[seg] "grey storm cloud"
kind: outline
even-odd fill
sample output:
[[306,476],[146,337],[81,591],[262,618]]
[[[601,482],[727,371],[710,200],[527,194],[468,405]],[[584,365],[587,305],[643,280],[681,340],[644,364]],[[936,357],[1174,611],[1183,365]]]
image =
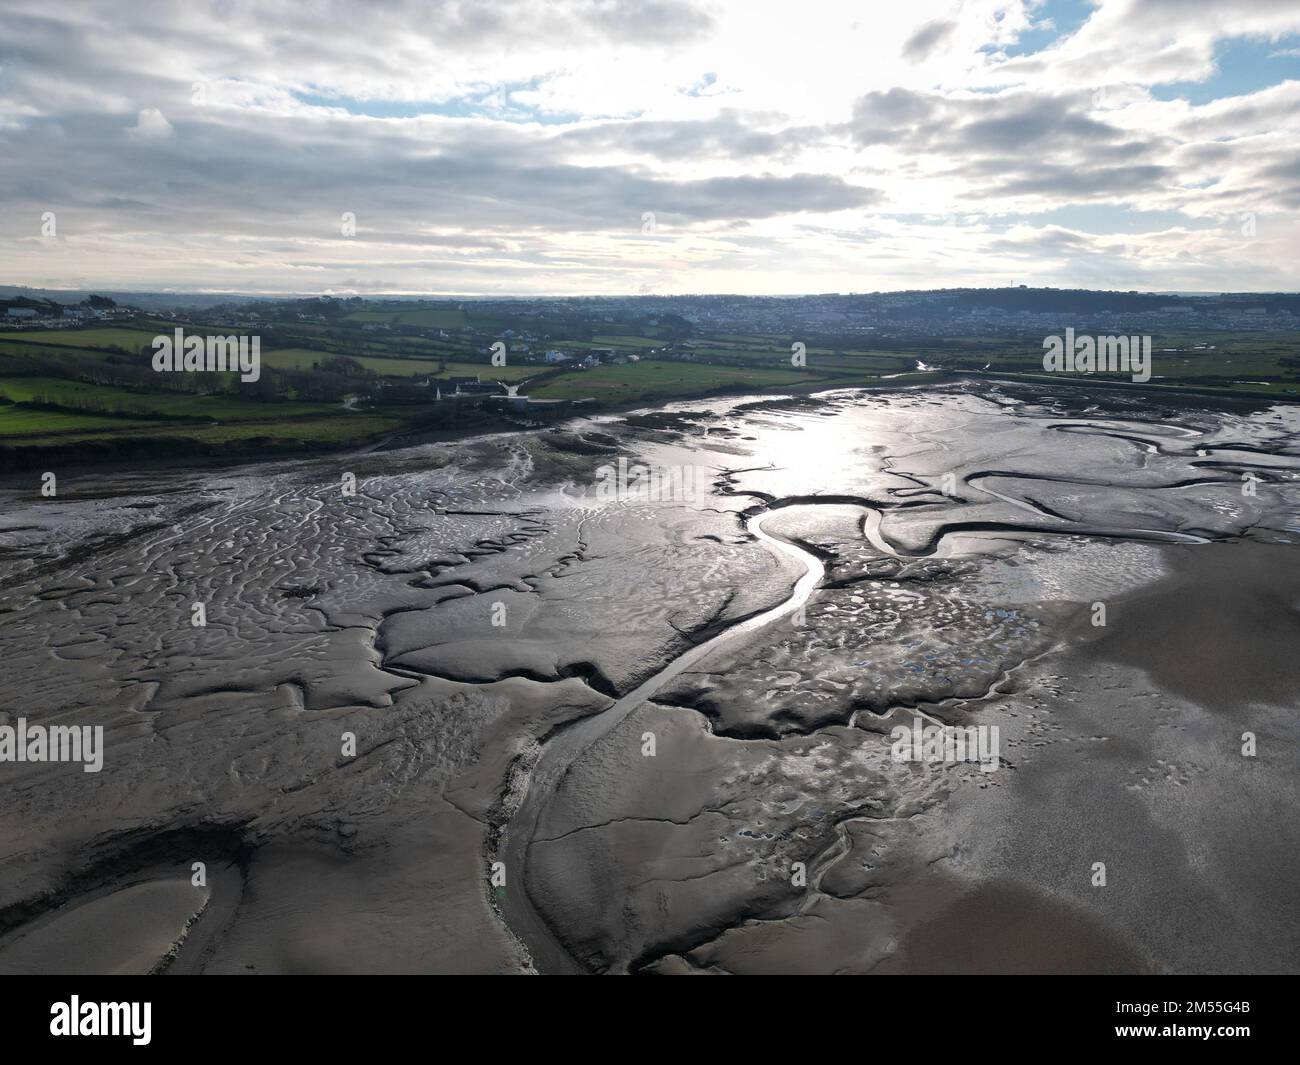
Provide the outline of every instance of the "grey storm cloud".
[[[1255,175],[1266,187],[1255,193],[1256,201],[1289,211],[1300,209],[1300,152],[1289,148],[1274,152],[1270,161],[1261,160]],[[1237,204],[1243,202],[1248,194],[1240,190],[1235,190],[1237,194]]]
[[652,41],[670,43],[704,34],[713,27],[713,19],[708,13],[680,0],[595,0],[584,7],[583,14],[593,25],[601,28],[612,40],[622,42]]
[[927,156],[940,165],[940,172],[969,185],[962,198],[974,201],[1016,195],[1090,200],[1105,196],[1128,196],[1173,181],[1174,171],[1164,161],[1175,142],[1161,138],[1139,139],[1090,112],[1091,93],[1048,94],[1024,92],[954,97],[896,89],[864,95],[856,102],[848,133],[861,146],[890,146],[906,154],[910,165]]
[[898,87],[867,94],[856,101],[849,129],[855,141],[864,146],[882,143],[911,142],[924,135],[927,140],[937,127],[934,120],[943,104],[942,98]]
[[[567,231],[626,228],[646,210],[666,220],[712,223],[869,206],[879,201],[881,193],[826,174],[745,174],[685,180],[657,174],[643,166],[579,165],[566,161],[565,138],[531,136],[501,124],[461,123],[438,143],[390,123],[362,122],[373,137],[359,137],[357,120],[304,125],[291,118],[215,123],[192,117],[173,119],[174,136],[144,146],[92,113],[32,124],[24,138],[28,151],[13,159],[0,179],[0,189],[9,203],[70,206],[101,225],[301,236],[328,230],[344,210],[356,213],[362,226],[403,233],[437,225]],[[86,159],[95,160],[95,183],[84,182]]]
[[925,59],[946,40],[951,37],[957,26],[956,21],[946,20],[935,20],[924,25],[915,32],[904,44],[902,52],[904,58],[914,62]]
[[1300,152],[1292,150],[1284,153],[1277,159],[1261,169],[1261,176],[1293,181],[1300,180]]
[[[435,55],[475,56],[509,81],[509,57],[532,44],[562,41],[576,49],[664,49],[709,37],[716,27],[708,9],[690,0],[496,0],[388,0],[380,4],[361,4],[351,0],[316,0],[312,4],[266,0],[183,5],[144,0],[126,5],[85,0],[74,17],[41,11],[34,5],[7,13],[0,43],[0,115],[9,103],[44,111],[51,93],[78,90],[94,95],[110,111],[131,101],[168,111],[168,103],[188,99],[192,81],[229,76],[246,85],[272,85],[337,96],[347,92],[336,80],[342,71],[349,86],[363,86],[373,99],[405,99],[428,79],[411,77],[416,72],[440,73]],[[163,57],[161,62],[126,61],[127,55]],[[444,86],[434,97],[465,88]]]
[[[509,39],[533,35],[570,39],[577,35],[590,35],[618,44],[668,44],[710,32],[715,21],[706,9],[687,0],[570,0],[566,3],[537,4],[534,0],[499,0],[491,4],[478,0],[387,0],[381,5],[358,4],[353,0],[319,0],[311,5],[259,2],[255,4],[228,4],[231,14],[247,16],[254,7],[257,19],[265,21],[277,45],[290,45],[295,35],[305,42],[317,42],[322,28],[384,33],[384,24],[395,28],[426,27],[431,37],[463,49],[507,44]],[[348,45],[347,32],[342,33],[342,45]],[[213,5],[214,13],[220,16],[220,6]]]
[[1083,235],[1059,229],[1046,229],[1022,238],[1004,237],[989,241],[985,246],[986,250],[996,253],[1031,258],[1046,255],[1076,254],[1095,251],[1093,242]]
[[578,150],[622,150],[669,161],[699,158],[750,159],[764,157],[790,158],[800,150],[826,140],[828,131],[820,127],[793,127],[772,131],[755,128],[736,112],[724,112],[710,119],[666,121],[648,120],[605,122],[563,133],[558,140],[562,147]]
[[1123,135],[1122,131],[1085,113],[1089,96],[1082,93],[1050,96],[1026,92],[954,98],[897,88],[866,94],[856,101],[849,131],[860,145],[890,144],[920,151],[941,143],[948,152],[958,143],[978,152],[1001,152],[1046,144],[1068,147],[1114,140]]
[[[607,122],[561,127],[442,117],[396,121],[317,109],[195,107],[192,83],[225,78],[259,91],[261,73],[272,63],[309,82],[314,70],[385,73],[382,63],[400,67],[411,31],[435,26],[438,45],[493,52],[515,41],[593,39],[611,46],[661,46],[711,33],[714,20],[705,7],[687,0],[581,0],[545,5],[519,0],[486,5],[460,0],[384,3],[381,17],[342,0],[297,4],[227,2],[172,11],[166,18],[148,1],[121,10],[90,4],[79,19],[17,12],[4,51],[0,111],[20,116],[15,124],[0,123],[0,150],[9,162],[0,173],[0,195],[23,216],[52,207],[72,213],[81,231],[205,234],[260,240],[328,235],[342,211],[356,212],[362,231],[402,242],[434,242],[427,228],[477,229],[491,238],[514,229],[558,232],[624,229],[650,209],[665,221],[726,225],[813,211],[832,211],[875,204],[882,194],[829,173],[764,173],[755,161],[792,162],[802,147],[826,135],[818,128],[759,128],[738,112],[692,121]],[[123,42],[145,38],[164,55],[172,44],[184,55],[209,57],[199,65],[123,62]],[[741,164],[729,175],[685,179],[657,167],[704,157]],[[354,32],[364,25],[369,45],[356,49]],[[0,220],[0,231],[21,232],[24,223]],[[601,154],[627,156],[619,166],[602,160]]]
[[1024,174],[996,184],[991,192],[1002,195],[1045,194],[1081,199],[1100,197],[1122,197],[1149,191],[1154,187],[1171,181],[1174,175],[1169,167],[1153,164],[1143,165],[1092,168],[1085,170],[1073,167],[1041,165]]
[[959,130],[960,137],[965,143],[978,150],[1009,150],[1048,141],[1076,144],[1111,140],[1121,135],[1116,128],[1080,113],[1076,102],[1060,97],[1027,96],[996,100],[988,110],[994,113],[967,122]]

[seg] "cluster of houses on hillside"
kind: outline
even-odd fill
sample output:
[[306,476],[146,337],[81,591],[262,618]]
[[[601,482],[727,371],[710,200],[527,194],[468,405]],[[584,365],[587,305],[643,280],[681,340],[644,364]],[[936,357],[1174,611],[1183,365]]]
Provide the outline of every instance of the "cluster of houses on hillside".
[[64,305],[52,300],[23,297],[0,298],[0,326],[15,326],[21,328],[66,328],[88,323],[110,320],[115,317],[129,316],[130,311],[113,306],[111,300],[104,300],[105,306],[95,306],[89,300],[73,305]]
[[620,365],[641,361],[638,355],[621,353],[611,348],[591,348],[582,357],[559,350],[549,350],[544,353],[543,359],[546,364],[562,364],[573,363],[575,368],[590,369],[603,364]]

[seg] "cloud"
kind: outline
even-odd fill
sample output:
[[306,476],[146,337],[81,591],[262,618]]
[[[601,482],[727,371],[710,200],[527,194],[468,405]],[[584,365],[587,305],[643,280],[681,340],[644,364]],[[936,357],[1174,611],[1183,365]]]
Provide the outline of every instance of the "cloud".
[[[1114,281],[1220,289],[1234,277],[1292,288],[1300,194],[1300,81],[1234,94],[1214,63],[1221,43],[1242,38],[1283,50],[1300,26],[1297,4],[1271,0],[1097,0],[1080,25],[1054,32],[1030,0],[922,0],[864,10],[832,0],[804,0],[795,13],[774,0],[389,0],[377,11],[346,0],[234,0],[208,5],[86,3],[58,9],[41,0],[8,0],[0,97],[3,282],[56,285],[59,280],[254,291],[330,290],[622,292],[650,282],[691,291],[789,291],[995,283],[1033,273],[1045,283],[1076,284],[1102,275],[1108,257]],[[1008,229],[1006,219],[1077,217],[1151,219],[1148,229],[1113,240],[1045,222]],[[1200,78],[1219,97],[1198,106],[1150,89]],[[46,210],[59,211],[60,242],[42,242],[30,222]],[[1246,250],[1234,219],[1247,210],[1261,218],[1260,238]],[[358,215],[357,237],[338,237],[341,212]],[[656,213],[658,234],[640,233],[643,212]]]
[[957,22],[949,20],[936,20],[921,27],[904,43],[902,51],[905,58],[912,62],[918,62],[927,58],[941,45],[952,37],[957,28]]
[[128,128],[127,135],[138,140],[161,140],[171,137],[174,132],[173,128],[161,111],[155,108],[149,108],[139,111],[135,126]]
[[570,152],[600,150],[630,156],[650,157],[659,160],[675,160],[709,158],[744,160],[773,157],[795,158],[803,149],[828,138],[827,130],[816,126],[761,128],[753,118],[733,111],[724,111],[713,117],[694,120],[644,120],[603,122],[566,132],[558,138],[561,147]]

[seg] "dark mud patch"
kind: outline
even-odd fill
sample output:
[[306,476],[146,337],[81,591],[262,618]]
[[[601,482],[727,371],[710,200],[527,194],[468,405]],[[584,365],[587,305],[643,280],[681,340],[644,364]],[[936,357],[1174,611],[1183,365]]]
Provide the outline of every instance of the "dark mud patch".
[[1169,547],[1164,552],[1172,571],[1166,579],[1111,607],[1105,635],[1087,645],[1091,657],[1142,668],[1167,689],[1212,710],[1234,713],[1255,704],[1294,706],[1300,685],[1300,556],[1292,546],[1241,542]]
[[947,906],[939,915],[911,929],[900,942],[897,954],[875,970],[882,973],[997,975],[1016,974],[1086,974],[1141,973],[1147,970],[1140,957],[1121,939],[1094,918],[1063,901],[1012,881],[986,882]]

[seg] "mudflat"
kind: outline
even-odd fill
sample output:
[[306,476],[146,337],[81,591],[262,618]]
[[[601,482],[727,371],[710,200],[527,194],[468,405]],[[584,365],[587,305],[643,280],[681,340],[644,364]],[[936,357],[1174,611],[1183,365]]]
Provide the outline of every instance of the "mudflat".
[[[0,968],[24,971],[335,972],[1267,972],[1295,970],[1297,681],[1300,574],[1300,417],[1293,406],[1168,404],[1040,386],[968,384],[720,400],[573,421],[560,428],[254,467],[68,477],[53,500],[10,478],[0,539],[0,635],[12,686],[4,720],[104,727],[104,769],[37,761],[0,763]],[[896,729],[997,729],[997,763],[899,754]],[[81,931],[87,912],[121,913],[91,949]]]

